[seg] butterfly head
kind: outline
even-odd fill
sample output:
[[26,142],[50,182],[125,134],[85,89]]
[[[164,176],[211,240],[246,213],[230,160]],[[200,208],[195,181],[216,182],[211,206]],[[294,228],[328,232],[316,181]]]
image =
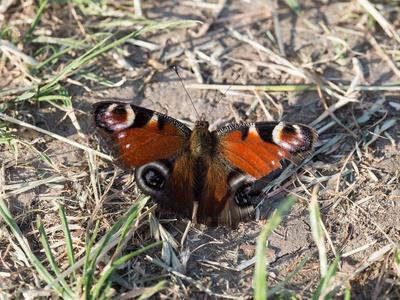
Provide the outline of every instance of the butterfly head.
[[206,115],[203,113],[202,113],[198,121],[195,122],[195,128],[198,129],[207,129],[208,131],[209,126],[209,122],[206,121]]

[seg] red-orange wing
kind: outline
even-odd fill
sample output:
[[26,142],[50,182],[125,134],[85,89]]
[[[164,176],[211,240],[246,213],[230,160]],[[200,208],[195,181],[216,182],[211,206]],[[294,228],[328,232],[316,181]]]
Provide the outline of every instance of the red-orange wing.
[[318,135],[316,131],[311,127],[301,124],[281,122],[261,122],[257,123],[236,124],[219,129],[216,132],[220,142],[218,151],[224,159],[234,166],[244,171],[254,177],[259,178],[268,174],[272,171],[281,167],[280,161],[283,159],[288,159],[296,163],[308,156],[312,151]]
[[96,103],[93,107],[92,113],[93,125],[104,141],[119,166],[125,169],[130,169],[134,167],[140,166],[156,160],[178,156],[187,147],[189,142],[188,137],[192,131],[184,125],[172,118],[154,111],[140,107],[120,102],[107,101],[105,102]]

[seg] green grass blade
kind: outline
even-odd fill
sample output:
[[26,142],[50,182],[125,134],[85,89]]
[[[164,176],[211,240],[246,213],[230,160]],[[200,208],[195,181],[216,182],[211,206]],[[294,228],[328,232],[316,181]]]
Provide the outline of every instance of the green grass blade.
[[[29,259],[32,264],[35,268],[39,275],[44,281],[48,283],[54,280],[51,274],[47,270],[36,257],[26,243],[21,232],[19,228],[13,219],[10,212],[7,207],[2,197],[0,197],[0,215],[5,221],[7,223],[25,254]],[[60,284],[54,285],[54,290],[64,299],[75,299],[72,297],[64,290]]]
[[110,281],[111,283],[113,279],[112,275],[115,271],[120,265],[136,256],[141,254],[150,249],[162,244],[164,242],[160,241],[159,241],[152,244],[135,251],[120,258],[116,260],[112,264],[106,271],[99,280],[93,290],[92,297],[93,299],[97,299],[99,297],[99,293],[105,293],[108,291],[105,291],[103,285],[108,281],[107,285],[108,287]]
[[126,217],[123,217],[117,221],[111,228],[100,245],[97,249],[90,263],[88,271],[91,269],[94,270],[97,258],[98,258],[100,254],[103,250],[105,246],[109,241],[114,234],[118,231],[121,226],[122,226],[126,219]]
[[129,231],[132,224],[136,219],[139,213],[143,209],[146,204],[149,197],[145,196],[143,196],[137,202],[130,210],[131,213],[128,213],[128,217],[126,222],[122,231],[120,240],[117,246],[117,250],[119,248],[122,242],[126,235]]
[[330,286],[330,285],[334,283],[336,272],[337,274],[337,268],[339,260],[338,256],[327,271],[325,275],[322,279],[312,298],[311,297],[312,300],[325,299],[332,299],[332,298],[334,294],[335,290],[326,291]]
[[318,248],[319,254],[320,265],[321,279],[325,278],[327,271],[327,259],[325,243],[324,235],[323,230],[321,224],[321,218],[317,198],[317,189],[315,188],[312,195],[309,209],[310,211],[310,223],[312,235],[315,242]]
[[318,31],[318,27],[317,27],[308,20],[303,14],[296,0],[284,0],[286,4],[290,7],[307,26],[311,29]]
[[284,215],[286,215],[296,200],[297,199],[294,195],[290,195],[281,203],[273,214],[269,217],[265,226],[258,238],[257,242],[256,253],[256,261],[254,273],[254,299],[259,300],[263,300],[267,298],[267,287],[266,260],[265,255],[266,251],[266,247],[265,243],[268,236],[274,229],[278,227]]
[[98,33],[90,36],[90,37],[83,40],[82,41],[71,38],[59,38],[48,36],[36,36],[29,39],[29,42],[33,43],[42,44],[53,44],[68,47],[67,49],[86,49],[88,50],[92,48],[92,46],[86,42],[89,38],[92,39],[92,38],[97,36],[98,35],[109,35],[109,33],[103,33]]
[[120,39],[116,41],[109,44],[105,45],[109,40],[118,34],[117,32],[101,41],[94,47],[82,56],[74,60],[66,67],[50,82],[44,86],[38,91],[41,93],[46,92],[47,89],[51,87],[67,75],[74,71],[83,66],[94,58],[133,37],[150,31],[164,29],[173,27],[184,26],[189,26],[199,21],[187,20],[175,20],[173,21],[169,21],[161,22],[147,26]]
[[[138,214],[143,208],[148,198],[149,197],[142,197],[128,212],[113,225],[109,231],[105,236],[101,243],[94,253],[92,258],[89,258],[90,251],[94,241],[93,237],[89,240],[88,238],[86,253],[86,260],[84,268],[84,276],[79,284],[79,287],[82,283],[85,287],[85,299],[96,299],[97,295],[93,298],[91,290],[92,288],[92,283],[95,281],[94,274],[98,258],[103,251],[105,247],[110,240],[117,231],[121,229],[125,222],[132,224]],[[125,226],[123,229],[123,236],[121,236],[119,243],[121,243],[121,238],[122,240],[130,229]],[[97,228],[94,233],[97,234]],[[89,237],[89,234],[86,235]],[[118,252],[118,246],[117,249]]]
[[[39,93],[36,91],[28,91],[21,95],[15,98],[13,101],[14,102],[22,101],[31,99],[35,97],[38,97],[40,93],[40,96],[44,96],[49,94],[60,89],[60,86],[58,85],[54,85],[56,86],[49,87],[46,91],[39,89]],[[34,87],[37,88],[37,86]]]
[[[74,253],[71,236],[69,229],[68,222],[66,218],[64,210],[61,204],[59,203],[58,202],[59,208],[59,212],[61,219],[61,220],[63,227],[66,245],[67,253],[69,264],[69,266],[72,266],[75,262]],[[72,276],[73,282],[76,282],[76,273],[74,272],[73,271]]]
[[[100,54],[104,52],[105,51],[95,51],[98,49],[102,47],[109,40],[117,34],[117,33],[114,34],[104,39],[82,56],[79,57],[74,60],[68,65],[56,76],[48,83],[39,89],[39,94],[46,93],[48,89],[57,83],[62,79],[68,75],[81,67],[83,67],[87,62]],[[94,53],[97,55],[92,55],[92,53]]]
[[[92,59],[97,56],[113,48],[129,39],[142,34],[155,30],[159,30],[168,28],[185,27],[191,26],[196,23],[199,23],[199,21],[191,20],[174,20],[172,21],[166,21],[153,24],[145,27],[122,38],[114,42],[109,44],[102,48],[97,51],[93,51],[82,57],[82,63],[84,64]],[[117,33],[113,34],[116,35]]]
[[90,80],[102,85],[106,86],[111,87],[115,85],[115,83],[111,81],[97,75],[93,73],[84,71],[83,70],[78,72],[78,74],[82,75],[85,79]]
[[85,274],[88,268],[89,268],[89,264],[90,260],[89,258],[90,250],[94,243],[97,236],[98,230],[99,230],[100,222],[101,221],[97,220],[96,223],[92,236],[90,236],[87,232],[86,241],[86,262],[87,262],[84,266],[84,272]]
[[34,30],[36,26],[39,21],[39,19],[45,8],[48,2],[47,0],[44,0],[40,5],[39,9],[28,31],[23,40],[25,44],[27,42],[27,38],[29,38]]
[[83,267],[83,272],[84,276],[83,277],[79,282],[77,288],[77,290],[79,290],[83,284],[86,288],[85,289],[85,298],[87,298],[87,294],[90,289],[90,285],[94,272],[92,271],[89,272],[90,264],[90,251],[96,239],[100,224],[100,220],[97,220],[96,223],[92,236],[89,233],[87,229],[85,242],[86,246],[86,250],[85,261]]
[[[148,197],[143,197],[137,201],[137,202],[127,213],[124,217],[117,221],[117,223],[112,227],[110,231],[106,236],[102,244],[97,251],[95,256],[93,257],[92,262],[89,268],[94,269],[95,263],[98,256],[114,233],[118,231],[121,227],[122,223],[119,221],[125,222],[116,251],[117,253],[121,244],[129,230],[132,224],[136,219],[139,213],[143,208],[147,201]],[[141,253],[147,249],[155,246],[160,243],[156,243],[149,246],[134,252],[121,258],[114,261],[104,275],[100,278],[95,287],[92,291],[90,297],[93,299],[98,299],[100,292],[105,293],[106,292],[102,284],[106,283],[106,287],[110,284],[105,282],[110,281],[112,281],[112,274],[118,266],[124,262],[128,259]],[[88,281],[91,282],[91,280]]]
[[71,99],[69,98],[71,97],[60,95],[50,95],[46,96],[41,96],[36,99],[36,100],[41,101],[46,101],[60,109],[64,110],[66,109],[62,109],[61,106],[60,106],[53,101],[57,100],[61,100],[63,101]]
[[12,142],[17,142],[25,146],[40,157],[44,163],[45,163],[52,168],[56,170],[57,170],[57,168],[53,163],[49,156],[40,151],[39,151],[29,143],[21,140],[15,139],[13,139]]
[[281,282],[276,286],[267,291],[267,298],[273,295],[282,289],[284,285],[292,279],[302,268],[307,261],[311,255],[310,253],[306,255],[306,256],[300,263],[292,273],[288,276]]
[[344,299],[345,300],[351,300],[351,290],[347,287],[345,292]]
[[[37,226],[42,245],[53,272],[57,275],[57,276],[61,274],[61,273],[52,254],[50,245],[47,238],[43,225],[41,218],[38,215],[37,220]],[[63,287],[67,294],[68,293],[72,298],[74,295],[74,293],[65,281],[66,280],[61,280],[60,283]]]
[[165,242],[161,241],[159,241],[147,246],[142,248],[136,251],[126,255],[116,260],[115,260],[114,264],[117,265],[119,265],[130,259],[135,256],[139,255],[148,250],[159,245],[161,245]]

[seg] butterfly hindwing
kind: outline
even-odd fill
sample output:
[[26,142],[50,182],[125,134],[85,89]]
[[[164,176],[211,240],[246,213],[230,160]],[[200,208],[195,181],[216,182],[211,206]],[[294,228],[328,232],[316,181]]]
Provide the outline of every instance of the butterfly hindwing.
[[167,159],[155,161],[135,168],[135,178],[138,186],[143,193],[152,197],[152,199],[156,201],[161,209],[174,213],[183,218],[191,219],[192,215],[194,200],[192,185],[193,175],[191,168],[189,166],[189,152],[187,152],[182,155],[174,159]]
[[231,165],[227,164],[221,156],[211,157],[207,167],[207,171],[205,175],[203,195],[200,199],[197,215],[200,222],[210,225],[214,225],[235,227],[238,223],[246,221],[252,217],[254,213],[254,208],[247,193],[252,187],[255,179],[247,174]]

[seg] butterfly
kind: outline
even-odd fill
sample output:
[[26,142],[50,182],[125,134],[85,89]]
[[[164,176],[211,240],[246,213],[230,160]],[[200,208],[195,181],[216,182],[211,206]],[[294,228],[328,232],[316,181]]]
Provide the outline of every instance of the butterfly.
[[106,101],[94,104],[92,112],[92,123],[111,153],[117,165],[126,170],[133,170],[137,185],[143,193],[151,196],[158,204],[160,208],[174,213],[183,218],[213,226],[228,226],[235,227],[239,223],[253,217],[254,211],[250,193],[256,180],[281,167],[281,162],[284,158],[297,163],[312,153],[318,134],[313,128],[303,124],[283,122],[265,122],[232,124],[213,131],[208,131],[209,125],[203,113],[192,130],[179,121],[164,114],[138,106],[120,102]]

